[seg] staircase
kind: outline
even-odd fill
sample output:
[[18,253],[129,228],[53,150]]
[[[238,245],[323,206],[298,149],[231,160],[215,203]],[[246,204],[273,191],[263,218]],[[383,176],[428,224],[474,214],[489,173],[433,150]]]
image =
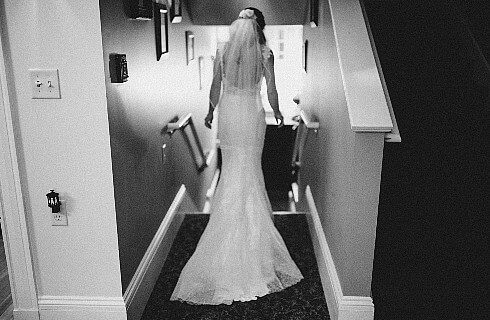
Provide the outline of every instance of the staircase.
[[202,305],[192,305],[175,301],[168,301],[183,267],[194,251],[199,239],[207,224],[210,215],[197,213],[187,214],[184,219],[158,279],[144,311],[141,320],[170,319],[325,319],[330,319],[312,244],[305,214],[288,212],[279,213],[275,212],[274,221],[286,244],[293,259],[301,271],[304,277],[299,283],[280,292],[270,294],[247,303],[235,302],[231,305],[220,305],[216,306]]

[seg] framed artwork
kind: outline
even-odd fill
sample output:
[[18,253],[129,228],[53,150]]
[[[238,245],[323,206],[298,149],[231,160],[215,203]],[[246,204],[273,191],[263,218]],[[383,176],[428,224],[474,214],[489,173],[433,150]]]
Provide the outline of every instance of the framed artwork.
[[171,0],[170,13],[170,17],[171,23],[180,23],[182,20],[182,5],[181,0]]
[[163,4],[159,3],[153,3],[153,13],[155,33],[156,57],[158,62],[160,60],[161,56],[169,51],[168,42],[168,13],[167,6]]
[[187,65],[188,65],[190,61],[194,60],[194,36],[193,32],[189,31],[187,31],[185,32],[186,42],[186,57]]
[[199,90],[202,90],[203,88],[203,74],[204,62],[204,58],[203,56],[199,56],[198,59],[198,66],[199,86]]
[[318,0],[310,0],[310,26],[313,28],[317,27],[319,22],[319,4]]
[[303,57],[302,62],[304,71],[307,72],[308,56],[308,40],[305,40],[303,46],[303,55],[302,53]]

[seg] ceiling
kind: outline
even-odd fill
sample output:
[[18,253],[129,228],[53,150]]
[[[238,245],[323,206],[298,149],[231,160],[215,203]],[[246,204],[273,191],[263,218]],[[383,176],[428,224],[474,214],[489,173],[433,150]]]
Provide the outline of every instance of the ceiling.
[[189,15],[192,22],[197,25],[229,25],[237,18],[240,11],[247,7],[254,7],[262,11],[265,17],[266,24],[273,25],[303,25],[307,22],[309,11],[309,1],[287,0],[194,0],[184,0]]

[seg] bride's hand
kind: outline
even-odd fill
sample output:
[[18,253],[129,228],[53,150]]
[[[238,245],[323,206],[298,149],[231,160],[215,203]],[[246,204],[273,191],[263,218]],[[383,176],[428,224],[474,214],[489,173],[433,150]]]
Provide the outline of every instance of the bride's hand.
[[210,129],[211,129],[211,124],[213,120],[213,113],[208,113],[206,117],[205,118],[205,126]]
[[276,120],[276,121],[278,124],[278,128],[281,128],[284,124],[284,120],[283,116],[280,111],[276,111],[275,113],[274,111],[274,116]]

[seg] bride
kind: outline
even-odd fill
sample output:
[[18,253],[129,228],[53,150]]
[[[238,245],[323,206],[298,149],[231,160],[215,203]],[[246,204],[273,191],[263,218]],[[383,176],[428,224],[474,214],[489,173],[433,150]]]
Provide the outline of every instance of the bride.
[[[290,255],[272,220],[272,209],[266,192],[261,165],[261,158],[266,126],[264,110],[261,101],[260,92],[262,77],[266,80],[268,98],[278,124],[283,125],[283,117],[279,111],[277,91],[275,86],[274,59],[272,51],[266,46],[264,32],[265,22],[262,12],[254,8],[248,8],[240,12],[239,18],[230,25],[230,39],[222,48],[218,48],[214,65],[214,75],[211,88],[209,112],[205,119],[205,125],[211,129],[214,108],[219,105],[218,122],[218,133],[223,156],[221,176],[211,207],[210,219],[194,253],[183,269],[170,300],[179,300],[194,304],[230,304],[234,301],[251,301],[272,292],[283,290],[304,278]],[[221,97],[221,84],[224,88]]]

